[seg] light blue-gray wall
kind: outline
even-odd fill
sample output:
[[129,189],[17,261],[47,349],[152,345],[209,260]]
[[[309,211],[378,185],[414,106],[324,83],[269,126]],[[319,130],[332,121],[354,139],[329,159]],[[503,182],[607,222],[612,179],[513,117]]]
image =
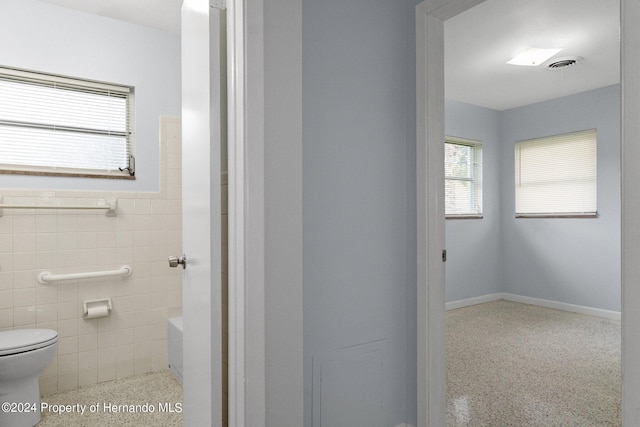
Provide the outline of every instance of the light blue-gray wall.
[[179,116],[181,111],[180,96],[180,37],[175,34],[81,12],[32,0],[3,0],[0,4],[0,38],[4,41],[0,50],[0,65],[131,86],[135,87],[135,131],[136,181],[107,179],[0,175],[0,187],[11,188],[128,191],[159,191],[159,119],[161,115]]
[[415,421],[415,122],[414,2],[410,0],[303,0],[303,142],[303,228],[305,425],[324,426],[390,426]]
[[[620,87],[616,85],[528,106],[505,111],[502,118],[502,187],[503,291],[515,294],[609,310],[619,311],[621,306],[621,260],[620,159]],[[591,219],[514,219],[514,161],[513,146],[517,141],[592,128],[597,129],[598,217]]]
[[[504,292],[619,312],[621,303],[620,246],[620,89],[617,85],[500,112],[453,101],[446,102],[446,134],[483,141],[485,218],[481,220],[447,220],[447,247],[449,254],[447,269],[447,302],[498,292]],[[588,129],[597,129],[598,159],[598,217],[591,219],[516,219],[514,215],[514,145],[516,141]],[[497,151],[493,142],[498,136]],[[497,281],[492,287],[487,280]],[[497,225],[493,222],[496,215],[499,219]]]
[[[264,299],[265,402],[265,426],[299,427],[304,424],[303,383],[303,321],[302,171],[302,0],[269,0],[264,9],[264,61],[261,65],[261,53],[251,50],[253,39],[261,37],[253,11],[263,5],[255,2],[247,8],[248,25],[254,29],[247,39],[248,51],[247,65],[249,82],[256,84],[254,69],[264,66],[264,221],[265,233],[264,237],[265,265]],[[249,90],[249,109],[260,104],[260,100],[251,97],[256,93]],[[248,420],[247,425],[260,425],[262,421],[258,412],[253,420]],[[250,357],[256,358],[256,352],[249,346]],[[252,171],[249,180],[257,173],[250,163]],[[254,115],[249,111],[249,126]],[[256,390],[249,385],[250,396]],[[249,130],[249,141],[253,137]],[[253,149],[247,154],[252,157]]]
[[447,251],[446,276],[446,301],[453,301],[500,292],[501,279],[500,246],[501,195],[500,184],[502,166],[500,162],[500,112],[493,110],[447,99],[445,103],[445,132],[446,136],[476,140],[482,142],[483,162],[483,219],[459,219],[446,221],[446,243]]

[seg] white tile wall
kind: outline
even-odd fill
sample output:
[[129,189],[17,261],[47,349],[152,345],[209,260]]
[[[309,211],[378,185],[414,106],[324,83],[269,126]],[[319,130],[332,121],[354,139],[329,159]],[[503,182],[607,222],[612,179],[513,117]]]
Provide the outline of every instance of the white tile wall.
[[[167,318],[182,315],[181,269],[168,268],[167,256],[181,253],[181,159],[180,120],[173,118],[161,118],[161,172],[159,193],[96,192],[0,190],[4,204],[71,206],[97,205],[102,199],[118,198],[117,217],[106,217],[102,211],[48,209],[44,210],[4,210],[0,220],[0,330],[27,328],[50,328],[58,331],[59,339],[57,354],[40,377],[41,393],[45,395],[124,377],[167,368]],[[116,269],[125,263],[133,267],[133,274],[126,278],[107,278],[58,282],[43,286],[37,282],[37,274],[46,270],[55,274]],[[82,319],[82,299],[112,297],[113,311],[109,317],[87,320]]]

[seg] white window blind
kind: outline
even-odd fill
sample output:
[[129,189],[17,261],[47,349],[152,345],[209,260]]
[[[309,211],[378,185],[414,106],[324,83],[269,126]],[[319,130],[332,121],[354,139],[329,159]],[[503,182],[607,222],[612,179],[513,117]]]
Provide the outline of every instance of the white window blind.
[[515,146],[515,189],[516,215],[521,216],[550,216],[559,215],[594,216],[597,211],[597,173],[596,130],[592,129],[578,132],[518,142]]
[[445,213],[448,217],[463,216],[482,216],[482,146],[479,142],[451,138],[447,138],[445,145]]
[[132,175],[131,90],[125,87],[4,68],[0,68],[0,169],[7,171],[17,170],[31,172],[94,175]]

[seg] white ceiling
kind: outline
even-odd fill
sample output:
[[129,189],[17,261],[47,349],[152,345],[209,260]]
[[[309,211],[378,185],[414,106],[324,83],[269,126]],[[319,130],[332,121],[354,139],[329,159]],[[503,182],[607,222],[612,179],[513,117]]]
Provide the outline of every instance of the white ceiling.
[[[488,0],[473,8],[445,22],[445,89],[447,98],[499,110],[504,110],[615,84],[620,82],[619,29],[620,16],[618,0]],[[505,63],[527,47],[548,48],[564,48],[551,60],[567,56],[579,56],[584,59],[573,66],[560,70],[550,70],[543,67],[523,67]]]
[[180,13],[182,0],[39,0],[44,2],[64,7],[128,22],[172,32],[176,34],[180,34]]
[[[445,22],[445,59],[446,97],[453,99],[498,110],[503,110],[619,83],[619,0],[487,0],[472,9]],[[40,0],[49,3],[172,32],[180,34],[180,11],[182,0]],[[553,57],[579,56],[585,59],[572,67],[554,71],[539,67],[521,67],[505,64],[508,60],[527,47],[564,49]]]

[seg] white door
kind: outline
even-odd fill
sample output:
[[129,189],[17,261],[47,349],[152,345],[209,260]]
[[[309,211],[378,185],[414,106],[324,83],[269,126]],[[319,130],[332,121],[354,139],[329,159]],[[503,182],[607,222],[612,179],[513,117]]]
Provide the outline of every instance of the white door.
[[183,417],[185,426],[222,426],[222,380],[221,339],[222,327],[221,304],[221,160],[220,149],[222,139],[225,135],[226,108],[224,97],[226,84],[225,15],[223,10],[210,6],[210,0],[184,0],[182,8],[182,106],[183,142],[182,155],[183,249],[186,259],[183,277],[183,319],[184,323],[183,342],[183,380],[184,398]]

